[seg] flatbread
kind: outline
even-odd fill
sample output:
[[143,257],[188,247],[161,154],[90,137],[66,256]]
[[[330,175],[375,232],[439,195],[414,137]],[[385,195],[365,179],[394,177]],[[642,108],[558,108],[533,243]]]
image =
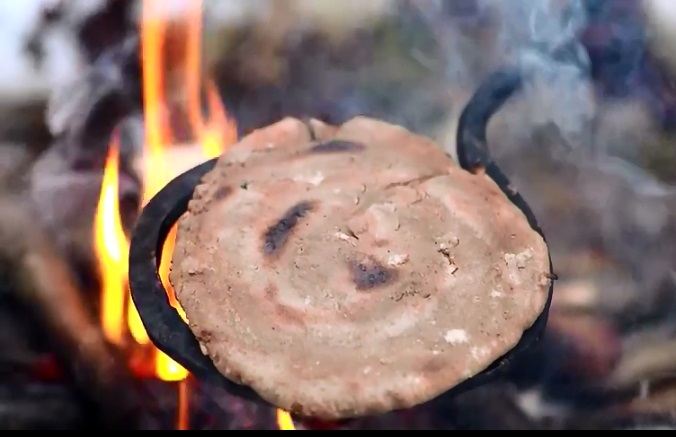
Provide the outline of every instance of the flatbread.
[[217,164],[196,189],[186,214],[180,219],[170,278],[189,320],[190,327],[221,373],[232,381],[250,386],[263,398],[281,408],[307,416],[332,419],[370,415],[413,406],[432,399],[481,371],[512,348],[543,311],[550,287],[548,249],[540,235],[531,229],[526,219],[487,175],[473,175],[459,168],[436,144],[403,128],[360,116],[337,128],[314,122],[314,140],[306,124],[291,118],[251,134],[219,159]]

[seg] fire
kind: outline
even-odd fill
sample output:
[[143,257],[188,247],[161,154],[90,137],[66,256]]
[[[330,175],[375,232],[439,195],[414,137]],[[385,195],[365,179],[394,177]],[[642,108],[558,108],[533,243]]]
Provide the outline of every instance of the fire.
[[[108,340],[122,346],[132,341],[135,347],[152,352],[146,356],[153,357],[154,374],[163,381],[179,381],[179,410],[178,428],[187,429],[187,387],[185,383],[188,373],[183,367],[152,346],[129,294],[127,282],[129,241],[122,227],[119,208],[118,178],[119,170],[119,147],[114,139],[110,146],[102,180],[101,193],[95,219],[94,240],[99,263],[102,287],[101,318],[102,327]],[[164,41],[169,31],[163,12],[164,7],[161,1],[143,0],[142,7],[141,38],[145,134],[143,184],[143,205],[177,175],[169,171],[168,160],[173,136],[166,118]],[[189,0],[186,23],[180,23],[187,31],[185,56],[182,68],[185,79],[185,89],[189,118],[196,142],[200,145],[203,160],[218,156],[225,148],[236,141],[236,127],[226,114],[213,81],[202,83],[201,52],[202,1]],[[163,249],[159,275],[168,292],[171,303],[186,321],[185,314],[176,299],[168,277],[176,229],[172,229]],[[209,118],[204,117],[202,109],[202,92],[204,88]]]
[[95,248],[100,263],[102,291],[101,312],[101,322],[104,333],[109,340],[118,345],[122,345],[125,338],[125,331],[122,323],[124,312],[124,306],[126,293],[128,242],[122,226],[119,211],[118,175],[119,157],[119,147],[115,139],[111,142],[109,154],[104,170],[100,197],[95,217],[96,232],[94,236]]
[[289,412],[279,409],[277,409],[277,424],[280,430],[295,430],[295,426],[292,418]]
[[[129,293],[127,281],[129,242],[121,223],[118,192],[119,146],[113,139],[105,166],[95,224],[95,247],[101,269],[102,291],[101,323],[107,339],[122,346],[132,339],[136,346],[152,352],[154,374],[160,379],[167,381],[179,381],[179,400],[178,429],[187,429],[188,405],[187,370],[152,346]],[[163,14],[163,2],[156,0],[143,0],[142,5],[141,40],[145,136],[143,160],[143,205],[147,202],[171,180],[178,175],[171,172],[168,163],[173,135],[166,117],[165,80],[166,61],[163,49],[165,40],[171,31]],[[201,57],[202,2],[198,0],[189,0],[185,23],[181,23],[186,31],[186,44],[182,68],[189,120],[195,140],[200,146],[203,160],[218,156],[230,145],[236,142],[236,127],[224,109],[215,85],[211,80],[203,81]],[[169,295],[169,301],[183,319],[188,321],[176,298],[168,277],[176,230],[174,226],[165,242],[159,272],[161,280]],[[283,430],[295,429],[290,413],[277,409],[278,426]],[[202,108],[202,93],[205,93],[208,118],[204,114]]]

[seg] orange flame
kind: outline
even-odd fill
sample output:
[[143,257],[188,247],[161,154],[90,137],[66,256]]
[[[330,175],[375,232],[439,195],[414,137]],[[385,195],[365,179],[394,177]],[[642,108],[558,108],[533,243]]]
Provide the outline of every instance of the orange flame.
[[[100,262],[102,282],[102,325],[108,339],[122,345],[128,333],[138,345],[150,347],[150,341],[127,289],[127,257],[129,244],[122,227],[119,212],[118,179],[119,151],[117,143],[113,140],[106,163],[95,225],[96,252]],[[163,12],[164,6],[160,0],[142,0],[141,39],[145,134],[143,175],[144,183],[143,201],[144,205],[174,177],[168,165],[170,141],[173,136],[166,117],[165,85],[165,57],[162,49],[169,30]],[[226,147],[237,142],[236,124],[227,116],[214,83],[210,80],[202,81],[202,1],[189,0],[186,24],[187,33],[184,65],[186,98],[189,121],[194,136],[201,148],[203,160],[219,156]],[[186,322],[186,315],[178,302],[169,279],[169,273],[176,232],[175,226],[170,232],[164,245],[159,270],[160,278],[168,293],[170,303]],[[185,369],[159,350],[155,350],[154,370],[157,377],[167,381],[184,381],[189,374]],[[187,429],[188,389],[184,382],[179,382],[179,411],[177,429]],[[295,430],[290,413],[278,408],[277,420],[280,430]],[[208,118],[203,115],[201,92],[205,93]],[[124,310],[125,301],[127,306],[126,318]]]

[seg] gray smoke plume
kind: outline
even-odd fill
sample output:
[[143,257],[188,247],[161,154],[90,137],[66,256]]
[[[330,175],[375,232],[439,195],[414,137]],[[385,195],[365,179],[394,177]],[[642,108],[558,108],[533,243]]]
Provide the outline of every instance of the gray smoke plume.
[[[478,0],[474,2],[416,2],[419,14],[432,30],[444,57],[445,76],[450,88],[469,95],[490,72],[505,65],[518,65],[527,77],[525,89],[503,107],[491,122],[488,132],[489,144],[493,154],[534,209],[548,237],[556,266],[562,266],[579,256],[599,250],[614,267],[592,272],[589,280],[600,295],[601,307],[613,312],[631,308],[638,313],[646,311],[667,294],[665,312],[676,298],[672,273],[676,256],[676,198],[673,187],[657,181],[646,169],[638,158],[645,150],[645,138],[659,134],[642,104],[629,98],[611,100],[599,94],[592,77],[590,56],[581,41],[581,34],[590,27],[589,3],[581,0]],[[636,51],[620,51],[615,56],[634,56]],[[577,273],[561,270],[562,278],[571,278]],[[639,65],[634,59],[621,65]]]
[[591,125],[595,112],[593,93],[589,79],[590,64],[588,55],[578,38],[587,21],[586,13],[581,0],[564,1],[556,0],[522,0],[506,2],[498,0],[486,0],[499,14],[501,27],[498,46],[506,61],[517,64],[530,78],[526,92],[530,102],[528,116],[533,126],[555,125],[568,146],[578,146],[589,142]]

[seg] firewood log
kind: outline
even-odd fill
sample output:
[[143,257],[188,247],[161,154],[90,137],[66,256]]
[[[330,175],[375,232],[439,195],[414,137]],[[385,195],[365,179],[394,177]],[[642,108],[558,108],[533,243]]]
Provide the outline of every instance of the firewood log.
[[13,285],[18,296],[43,324],[44,334],[55,344],[55,352],[75,382],[76,386],[90,403],[94,405],[102,426],[113,428],[125,428],[133,426],[136,413],[136,402],[132,380],[124,363],[106,341],[98,323],[87,309],[64,256],[58,252],[52,240],[35,219],[36,215],[22,200],[14,197],[0,197],[0,268]]

